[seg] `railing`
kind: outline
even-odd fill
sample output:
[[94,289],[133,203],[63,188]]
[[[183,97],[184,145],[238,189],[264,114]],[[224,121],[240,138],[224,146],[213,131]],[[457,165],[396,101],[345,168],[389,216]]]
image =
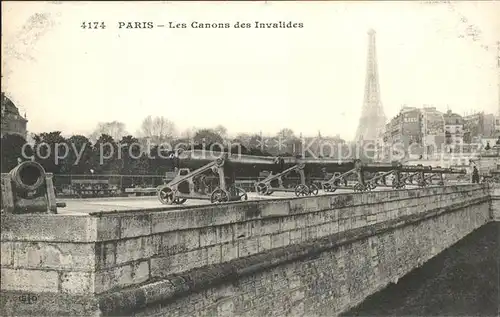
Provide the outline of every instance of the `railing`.
[[[83,175],[67,174],[58,174],[53,177],[57,197],[85,197],[118,196],[126,196],[133,193],[138,193],[144,195],[154,195],[155,193],[146,191],[142,194],[140,189],[155,188],[164,183],[165,176],[159,175],[107,175],[87,174]],[[246,191],[255,191],[254,183],[262,180],[266,177],[236,177],[236,184],[241,187]],[[297,183],[301,180],[297,177],[290,177],[285,179],[285,183]],[[310,178],[310,182],[319,182],[324,178]],[[166,176],[173,178],[173,173],[170,173]],[[210,186],[210,182],[208,182],[207,186]],[[138,190],[129,190],[133,188]]]
[[[82,192],[85,192],[85,196],[100,196],[104,192],[104,196],[118,196],[125,195],[125,189],[133,187],[155,187],[163,183],[165,176],[155,175],[120,175],[110,174],[106,175],[88,174],[77,175],[73,174],[58,174],[53,177],[54,186],[56,191],[56,195],[67,197],[80,197]],[[91,194],[95,191],[95,195]]]

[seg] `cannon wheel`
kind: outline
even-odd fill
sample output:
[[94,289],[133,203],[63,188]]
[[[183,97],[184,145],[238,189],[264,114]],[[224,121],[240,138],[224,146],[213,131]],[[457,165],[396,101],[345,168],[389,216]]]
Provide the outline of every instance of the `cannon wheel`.
[[220,157],[216,159],[215,163],[216,167],[222,167],[224,164],[224,158]]
[[317,186],[313,184],[311,184],[310,188],[309,186],[310,193],[311,193],[316,196],[317,195],[318,195],[319,190]]
[[239,187],[236,187],[235,185],[234,190],[235,194],[236,192],[236,196],[238,196],[240,201],[244,201],[248,200],[248,196],[245,190]]
[[212,204],[213,203],[218,203],[227,202],[229,199],[229,195],[227,191],[223,190],[220,188],[216,188],[212,193],[210,199]]
[[176,197],[173,202],[174,203],[180,205],[186,202],[187,200],[186,198],[182,198]]
[[337,189],[338,188],[334,188],[330,183],[324,183],[323,186],[323,190],[326,192],[332,192],[332,193],[336,191]]
[[269,186],[267,184],[263,183],[258,183],[256,187],[257,193],[261,195],[267,195],[268,189],[269,191]]
[[373,190],[377,188],[377,184],[375,183],[369,182],[366,187],[369,191]]
[[392,185],[391,185],[393,189],[400,189],[405,187],[407,185],[403,182],[399,182],[401,183],[392,183]]
[[176,198],[175,195],[174,191],[169,187],[165,186],[165,187],[160,188],[157,193],[157,196],[159,200],[162,204],[172,204],[177,200],[180,198]]
[[331,184],[327,183],[323,183],[325,184],[322,184],[322,187],[325,192],[329,192],[333,189],[332,188]]
[[295,187],[295,192],[296,196],[307,196],[311,193],[309,189],[306,185],[300,184]]
[[366,189],[362,184],[358,183],[357,182],[354,186],[354,191],[359,192],[361,192],[365,190]]

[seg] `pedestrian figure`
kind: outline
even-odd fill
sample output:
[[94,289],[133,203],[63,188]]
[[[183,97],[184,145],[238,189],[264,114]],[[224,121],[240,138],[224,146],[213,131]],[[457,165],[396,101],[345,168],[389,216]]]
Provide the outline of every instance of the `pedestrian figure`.
[[485,148],[485,150],[490,150],[491,148],[489,142],[487,142],[487,144]]
[[172,158],[174,170],[174,172],[177,172],[179,170],[180,166],[180,162],[179,155],[178,151],[174,151],[172,154]]
[[279,155],[275,158],[274,162],[275,166],[274,168],[274,172],[275,174],[279,174],[281,171],[280,165],[281,161],[281,156]]
[[472,174],[472,183],[479,183],[479,173],[476,166],[474,166]]

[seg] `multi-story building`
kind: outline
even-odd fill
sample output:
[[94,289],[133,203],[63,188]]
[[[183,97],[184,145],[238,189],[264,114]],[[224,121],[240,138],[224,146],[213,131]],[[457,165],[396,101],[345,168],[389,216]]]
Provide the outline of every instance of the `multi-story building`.
[[437,152],[442,148],[445,143],[445,123],[444,114],[440,112],[434,107],[426,107],[422,108],[410,107],[405,106],[401,110],[399,114],[395,117],[386,125],[386,129],[384,135],[384,142],[392,147],[396,144],[404,148],[407,155],[423,155],[426,149],[429,154]]
[[479,112],[474,114],[463,117],[464,123],[464,134],[463,138],[465,143],[480,143],[483,138],[490,138],[495,136],[495,116],[492,114],[486,114],[483,112]]
[[413,107],[404,107],[399,114],[401,123],[401,128],[402,140],[405,145],[409,146],[416,143],[419,144],[421,141],[421,116],[420,109]]
[[22,136],[25,140],[27,136],[27,124],[28,120],[24,117],[20,115],[18,109],[10,99],[6,96],[4,92],[1,92],[1,127],[0,129],[1,133],[1,137],[7,134],[16,134]]
[[495,137],[500,137],[500,116],[497,116],[495,119]]
[[445,144],[445,125],[444,114],[436,109],[435,107],[425,107],[421,109],[421,120],[422,142],[427,154],[431,154],[442,151]]
[[462,116],[458,114],[454,113],[449,109],[444,115],[445,127],[445,141],[447,145],[455,146],[456,145],[462,145],[463,143],[464,129],[463,131],[464,124]]

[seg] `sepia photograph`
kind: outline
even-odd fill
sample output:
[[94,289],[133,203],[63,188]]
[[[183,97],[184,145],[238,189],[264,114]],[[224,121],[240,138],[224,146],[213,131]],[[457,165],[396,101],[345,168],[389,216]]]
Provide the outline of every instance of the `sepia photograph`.
[[364,316],[500,316],[500,1],[6,1],[2,1],[1,102],[1,253],[0,316],[303,317]]

